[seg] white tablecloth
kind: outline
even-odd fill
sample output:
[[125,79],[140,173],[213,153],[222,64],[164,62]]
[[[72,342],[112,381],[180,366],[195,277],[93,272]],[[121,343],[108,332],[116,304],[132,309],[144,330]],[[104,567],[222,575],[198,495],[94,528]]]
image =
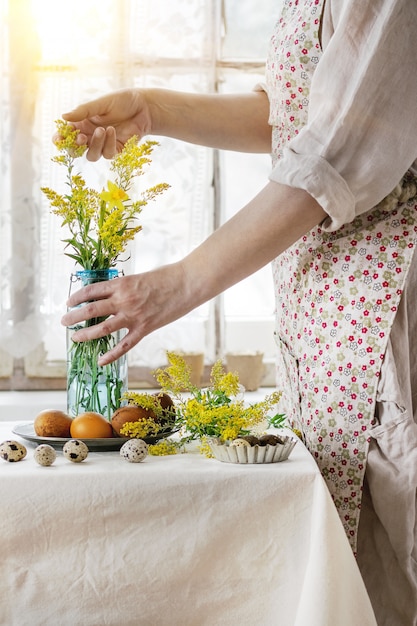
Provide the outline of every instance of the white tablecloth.
[[[131,464],[121,459],[118,452],[91,453],[83,464],[71,464],[58,452],[58,460],[50,467],[40,467],[33,459],[34,447],[27,443],[28,456],[19,463],[0,462],[0,624],[6,626],[250,626],[375,626],[376,622],[355,561],[326,488],[312,458],[299,441],[288,461],[269,465],[232,465],[205,458],[196,452],[166,457],[149,457],[141,464]],[[0,442],[13,437],[10,431],[15,423],[0,423]]]

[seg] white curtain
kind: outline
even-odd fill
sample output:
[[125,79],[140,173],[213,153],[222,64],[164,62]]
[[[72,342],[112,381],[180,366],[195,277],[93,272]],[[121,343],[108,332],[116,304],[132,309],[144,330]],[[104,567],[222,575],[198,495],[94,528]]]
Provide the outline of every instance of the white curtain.
[[[126,86],[169,88],[195,92],[250,89],[263,78],[262,63],[266,53],[267,33],[272,29],[277,2],[267,1],[261,17],[255,0],[72,0],[69,4],[55,0],[0,0],[0,78],[1,82],[0,153],[1,200],[0,205],[0,376],[8,375],[14,359],[24,358],[28,375],[64,375],[65,331],[60,322],[68,292],[72,263],[64,254],[64,232],[40,191],[41,185],[63,190],[60,168],[52,163],[54,120],[78,103]],[[213,202],[213,151],[162,137],[147,175],[141,178],[141,186],[167,181],[172,188],[144,209],[141,218],[143,229],[132,246],[129,260],[120,267],[126,274],[144,270],[178,259],[208,235],[215,221],[214,212],[221,206]],[[208,360],[215,358],[219,345],[213,303],[209,303],[183,319],[147,337],[129,356],[131,364],[154,367],[163,362],[166,349],[204,351]],[[273,303],[268,270],[228,294],[225,306],[218,307],[227,323],[227,309],[231,320],[238,318],[271,324]],[[242,207],[241,196],[233,192],[241,185],[241,164],[248,168],[248,193],[255,192],[266,181],[270,159],[252,155],[249,161],[234,161],[230,155],[221,157],[222,200],[228,202],[222,218]],[[105,181],[106,163],[90,164],[84,161],[82,174],[99,187]],[[256,294],[255,301],[248,296],[248,288]]]

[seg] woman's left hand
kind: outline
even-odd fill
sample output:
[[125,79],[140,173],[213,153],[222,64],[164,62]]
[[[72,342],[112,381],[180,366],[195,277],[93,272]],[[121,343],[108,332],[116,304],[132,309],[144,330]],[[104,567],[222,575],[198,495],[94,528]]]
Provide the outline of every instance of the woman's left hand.
[[99,338],[118,330],[127,329],[127,333],[117,345],[99,359],[99,365],[105,365],[117,359],[129,351],[144,337],[154,330],[171,322],[185,314],[193,307],[186,304],[187,300],[184,295],[184,283],[181,263],[165,266],[150,272],[128,276],[89,285],[72,294],[67,303],[70,310],[62,317],[62,325],[71,326],[89,319],[101,317],[107,318],[102,322],[76,331],[71,338],[75,341],[86,341]]

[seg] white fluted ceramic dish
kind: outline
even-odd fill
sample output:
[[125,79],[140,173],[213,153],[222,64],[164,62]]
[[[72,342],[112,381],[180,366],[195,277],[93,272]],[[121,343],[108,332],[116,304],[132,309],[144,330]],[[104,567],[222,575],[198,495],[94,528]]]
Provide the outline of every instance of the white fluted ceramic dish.
[[214,457],[218,460],[223,462],[241,464],[260,464],[281,462],[287,460],[298,440],[296,437],[282,436],[283,444],[269,445],[264,446],[256,445],[248,447],[244,446],[231,446],[229,442],[221,444],[215,440],[210,441],[210,447]]

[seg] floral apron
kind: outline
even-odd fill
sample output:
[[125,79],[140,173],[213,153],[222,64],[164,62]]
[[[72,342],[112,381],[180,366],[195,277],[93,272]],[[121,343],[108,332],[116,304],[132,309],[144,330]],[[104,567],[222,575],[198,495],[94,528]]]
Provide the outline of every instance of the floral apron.
[[[330,234],[316,227],[272,262],[276,300],[276,339],[279,347],[277,359],[277,386],[283,393],[283,408],[292,424],[302,431],[305,443],[314,457],[327,484],[352,547],[355,552],[363,480],[366,467],[369,436],[368,429],[373,425],[377,386],[386,346],[404,286],[416,241],[417,204],[394,198],[390,205],[384,203]],[[272,37],[267,65],[267,89],[270,100],[270,123],[273,128],[273,161],[278,160],[286,143],[292,139],[307,121],[310,80],[322,54],[318,34],[324,0],[284,0],[282,13]]]

